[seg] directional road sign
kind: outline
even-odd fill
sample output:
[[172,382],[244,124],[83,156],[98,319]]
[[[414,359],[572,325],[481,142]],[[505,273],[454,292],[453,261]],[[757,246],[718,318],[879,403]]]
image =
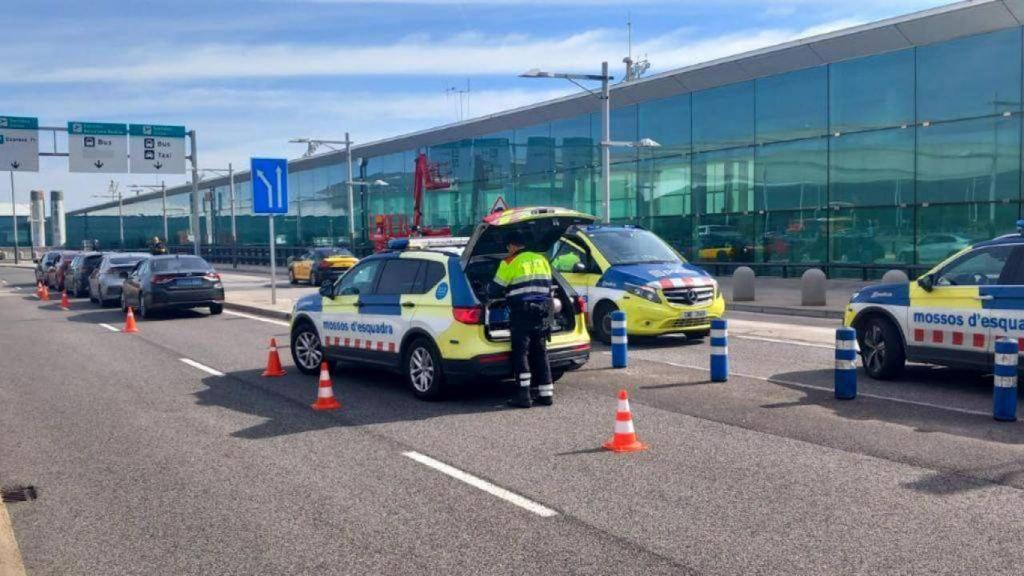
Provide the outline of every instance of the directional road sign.
[[93,123],[73,121],[68,123],[67,131],[68,135],[69,167],[71,172],[105,173],[128,173],[127,127],[123,124]]
[[0,116],[0,170],[26,172],[38,172],[39,168],[38,122],[36,118]]
[[131,173],[140,174],[185,174],[185,136],[186,132],[184,126],[169,126],[129,124],[129,145],[131,165]]
[[288,212],[288,185],[287,160],[283,159],[261,158],[251,158],[251,172],[253,196],[253,214],[284,214]]

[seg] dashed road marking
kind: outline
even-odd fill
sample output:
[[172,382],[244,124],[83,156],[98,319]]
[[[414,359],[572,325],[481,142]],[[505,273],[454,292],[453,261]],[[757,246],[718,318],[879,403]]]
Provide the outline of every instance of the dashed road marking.
[[267,318],[260,317],[258,316],[229,310],[225,310],[224,313],[236,316],[259,321],[286,327],[290,326],[289,322]]
[[113,332],[121,332],[121,330],[109,324],[105,323],[100,323],[99,325]]
[[557,512],[540,504],[491,483],[487,481],[415,451],[402,452],[407,457],[492,495],[543,517],[557,516]]
[[23,576],[26,574],[23,562],[17,542],[15,538],[11,521],[5,505],[0,499],[0,574],[7,576]]
[[186,358],[180,358],[180,361],[186,364],[196,368],[209,374],[216,376],[221,377],[225,376],[225,374],[212,368],[190,359]]

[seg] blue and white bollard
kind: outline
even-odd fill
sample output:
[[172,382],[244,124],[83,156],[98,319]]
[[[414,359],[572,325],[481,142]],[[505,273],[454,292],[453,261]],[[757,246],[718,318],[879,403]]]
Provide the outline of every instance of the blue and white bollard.
[[628,354],[627,350],[628,344],[627,332],[626,328],[627,320],[626,313],[622,311],[615,311],[611,313],[612,366],[615,368],[626,368],[628,364]]
[[1000,339],[995,342],[994,373],[993,404],[993,416],[995,420],[1011,422],[1016,421],[1017,403],[1017,379],[1019,346],[1016,341],[1008,339]]
[[710,342],[711,348],[710,369],[712,382],[726,382],[728,379],[728,342],[727,321],[723,319],[712,319],[711,324]]
[[838,328],[836,332],[834,382],[835,399],[844,400],[855,399],[857,391],[857,384],[856,361],[857,350],[856,331],[852,328]]

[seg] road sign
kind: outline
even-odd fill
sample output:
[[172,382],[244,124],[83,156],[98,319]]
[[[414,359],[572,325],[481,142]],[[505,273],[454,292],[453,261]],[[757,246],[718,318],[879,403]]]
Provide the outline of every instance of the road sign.
[[503,197],[499,195],[493,204],[490,211],[492,213],[499,211],[503,211],[508,209],[508,206],[506,202]]
[[131,173],[138,174],[185,174],[185,136],[186,132],[184,126],[169,126],[129,124],[129,145],[131,168]]
[[288,212],[288,201],[287,160],[283,159],[259,158],[251,158],[251,171],[253,198],[253,214],[284,214]]
[[0,170],[24,172],[39,172],[38,122],[36,118],[0,116]]
[[71,172],[104,173],[128,173],[127,127],[123,124],[76,122],[68,122],[67,132],[68,136],[69,168]]

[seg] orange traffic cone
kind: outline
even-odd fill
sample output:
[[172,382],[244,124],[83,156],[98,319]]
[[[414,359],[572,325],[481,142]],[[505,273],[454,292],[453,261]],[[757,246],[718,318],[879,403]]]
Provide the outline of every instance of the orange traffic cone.
[[263,377],[277,377],[286,375],[286,371],[282,367],[278,352],[277,342],[275,338],[272,338],[270,342],[269,352],[266,370],[262,374]]
[[330,377],[329,370],[327,362],[322,362],[321,367],[320,380],[319,382],[317,400],[310,406],[315,410],[331,410],[341,408],[340,404],[334,396],[333,387]]
[[40,299],[43,301],[49,301],[49,293],[48,286],[44,284],[42,287],[41,295]]
[[604,448],[615,452],[633,452],[645,450],[649,447],[640,442],[637,438],[633,425],[627,394],[625,390],[620,390],[613,438],[603,445]]
[[129,306],[127,310],[125,326],[123,330],[124,333],[135,333],[139,332],[136,323],[132,308]]
[[62,294],[60,305],[61,309],[67,311],[70,307],[70,303],[68,297],[66,289]]
[[41,281],[37,281],[37,285],[36,296],[41,299],[42,298],[42,294],[43,284]]

